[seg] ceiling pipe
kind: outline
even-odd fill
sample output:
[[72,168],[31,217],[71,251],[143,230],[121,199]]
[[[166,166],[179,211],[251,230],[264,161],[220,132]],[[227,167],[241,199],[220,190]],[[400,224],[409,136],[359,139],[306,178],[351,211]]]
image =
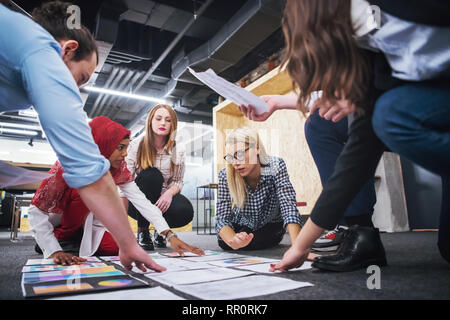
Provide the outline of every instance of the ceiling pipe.
[[11,0],[9,0],[6,2],[16,10],[25,15],[31,18],[32,18],[31,14],[30,14],[26,11],[13,1]]
[[0,135],[5,135],[3,134],[10,135],[31,136],[35,137],[36,135],[37,137],[38,133],[37,131],[26,130],[22,129],[4,128],[1,125],[0,127]]
[[132,60],[127,60],[119,59],[110,57],[109,56],[106,60],[107,63],[111,63],[115,64],[122,63],[127,63],[127,64],[132,62]]
[[133,57],[118,55],[120,54],[110,53],[109,56],[110,57],[114,59],[130,61],[142,61],[142,59],[138,59]]
[[[118,82],[122,77],[125,72],[125,69],[119,68],[117,73],[110,83],[111,84],[106,85],[106,83],[103,87],[103,88],[113,90]],[[100,115],[104,108],[106,104],[105,102],[110,98],[110,95],[106,94],[102,94],[102,97],[99,102],[98,102],[96,111],[91,118],[93,118],[93,116]]]
[[[207,0],[199,9],[196,13],[176,37],[169,45],[146,73],[132,91],[133,92],[137,92],[144,84],[147,80],[168,55],[172,50],[179,42],[199,16],[201,16],[204,12],[214,0]],[[153,105],[143,107],[139,112],[137,116],[127,123],[126,127],[131,128],[139,122],[141,118],[145,116],[148,112],[155,104],[151,104]]]
[[[119,84],[113,88],[112,84],[109,89],[117,91],[122,91],[126,84],[135,72],[132,70],[128,70],[124,75],[122,79],[117,79],[120,77],[116,78],[117,81],[121,80]],[[107,95],[104,99],[102,103],[102,110],[98,112],[100,113],[100,114],[104,112],[106,107],[110,105],[113,105],[115,100],[117,100],[118,96]],[[124,73],[125,71],[127,69],[124,69]]]
[[[95,113],[96,112],[100,102],[103,99],[104,95],[105,94],[99,94],[94,103],[89,114],[89,117],[92,118]],[[112,81],[113,81],[119,70],[119,68],[113,68],[107,80],[104,85],[105,88],[109,88],[108,87]]]
[[[108,116],[110,114],[111,110],[105,110],[106,108],[110,107],[110,109],[116,107],[118,103],[117,103],[120,98],[119,96],[111,96],[109,97],[109,102],[107,102],[106,98],[104,104],[104,110],[101,111],[103,111],[104,115]],[[125,88],[129,82],[129,81],[135,72],[133,70],[129,70],[128,72],[123,79],[120,84],[115,90],[120,91],[124,91]]]
[[176,37],[169,45],[157,60],[153,63],[151,68],[147,72],[133,90],[134,93],[139,90],[144,84],[150,76],[155,71],[168,55],[172,50],[179,42],[192,25],[197,19],[197,18],[203,14],[203,13],[209,6],[214,0],[207,0],[200,8],[182,30]]
[[[107,89],[114,90],[116,90],[117,87],[119,82],[120,82],[125,74],[126,70],[127,69],[120,69],[117,75],[110,85]],[[104,100],[99,103],[98,115],[102,115],[102,113],[108,105],[108,101],[110,101],[112,97],[111,95],[105,95],[103,99]]]
[[144,60],[150,60],[150,58],[136,55],[119,51],[111,50],[111,53],[116,55],[121,56],[124,58],[133,58],[139,60],[139,61]]
[[[117,99],[117,101],[115,101],[116,106],[119,110],[116,111],[113,115],[111,111],[108,116],[109,117],[112,119],[116,117],[120,112],[121,110],[120,106],[126,101],[130,98],[122,97],[118,96]],[[127,83],[126,82],[126,86],[124,90],[125,92],[129,92],[133,86],[139,79],[142,75],[143,72],[136,72],[131,80]]]
[[4,117],[14,120],[24,121],[34,123],[39,124],[37,118],[24,117],[20,116],[11,115],[3,113],[2,112],[1,116]]

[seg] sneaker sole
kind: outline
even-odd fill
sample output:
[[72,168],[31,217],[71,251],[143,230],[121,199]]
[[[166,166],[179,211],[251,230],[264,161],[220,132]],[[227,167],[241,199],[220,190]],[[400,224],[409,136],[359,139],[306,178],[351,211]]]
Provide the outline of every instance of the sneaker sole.
[[339,247],[339,245],[335,245],[337,246],[323,247],[315,247],[311,248],[312,251],[323,252],[336,251]]
[[312,266],[319,269],[323,270],[341,272],[345,272],[354,271],[360,269],[366,268],[371,265],[376,265],[380,267],[382,267],[387,266],[387,262],[386,258],[378,258],[374,259],[368,260],[358,264],[349,266],[339,266],[331,265],[324,263],[319,262],[321,261],[313,261]]
[[140,247],[146,251],[153,251],[155,250],[154,246],[152,246],[142,245],[138,243]]

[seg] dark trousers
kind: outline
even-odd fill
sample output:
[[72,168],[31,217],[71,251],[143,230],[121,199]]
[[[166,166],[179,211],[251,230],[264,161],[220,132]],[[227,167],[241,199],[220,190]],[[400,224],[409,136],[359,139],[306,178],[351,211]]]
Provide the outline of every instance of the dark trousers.
[[[337,123],[324,119],[316,112],[309,117],[305,125],[305,136],[310,150],[319,173],[322,185],[324,187],[334,171],[337,159],[342,152],[348,140],[348,122],[346,117]],[[374,179],[372,176],[358,194],[353,199],[345,211],[344,216],[338,223],[342,225],[351,225],[355,224],[368,226],[372,226],[371,217],[373,213],[376,200],[376,195],[374,185]]]
[[[242,232],[253,233],[254,236],[251,242],[247,246],[240,249],[241,250],[258,250],[272,247],[278,245],[281,241],[285,233],[285,230],[282,222],[276,222],[272,223],[269,223],[257,230],[253,231],[249,228],[245,226],[235,225],[231,226],[236,233]],[[218,245],[224,250],[234,250],[226,244],[219,236],[218,239]]]
[[356,116],[349,128],[349,134],[348,139],[342,151],[336,161],[335,167],[333,172],[324,186],[322,191],[311,212],[310,218],[315,224],[325,229],[329,230],[335,227],[344,216],[345,212],[357,195],[374,175],[380,159],[386,147],[374,133],[371,121],[372,114],[367,111],[364,115]]
[[438,247],[443,258],[450,262],[450,83],[421,83],[404,85],[388,91],[377,100],[372,121],[375,133],[391,150],[407,158],[425,168],[441,176],[442,180],[442,198],[438,242]]
[[[178,193],[173,197],[171,205],[163,215],[170,228],[178,228],[186,225],[192,221],[194,212],[191,202],[184,196]],[[135,181],[137,185],[147,198],[149,200],[154,204],[158,200],[161,195],[162,187],[164,179],[160,171],[155,168],[148,168],[140,172],[136,177]],[[130,201],[128,209],[128,215],[137,220],[139,228],[144,228],[148,229],[150,222],[143,217]]]

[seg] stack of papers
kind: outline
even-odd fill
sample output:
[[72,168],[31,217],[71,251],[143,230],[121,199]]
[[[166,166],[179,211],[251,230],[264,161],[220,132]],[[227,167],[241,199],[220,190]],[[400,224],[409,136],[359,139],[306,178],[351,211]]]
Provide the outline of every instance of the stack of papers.
[[[166,272],[158,272],[148,269],[144,272],[134,266],[131,271],[120,269],[116,269],[115,265],[121,266],[119,257],[115,256],[95,257],[89,257],[87,262],[78,265],[64,266],[54,264],[52,259],[40,259],[28,260],[22,271],[22,289],[25,297],[44,297],[66,295],[71,295],[60,299],[87,299],[91,300],[114,299],[121,300],[128,299],[132,300],[159,299],[183,299],[169,290],[159,287],[151,287],[148,279],[200,299],[218,299],[225,300],[246,298],[312,286],[312,283],[295,281],[280,277],[280,273],[269,272],[270,266],[279,262],[279,260],[253,256],[249,256],[228,252],[206,250],[204,256],[187,253],[183,256],[173,253],[167,254],[151,253],[150,256],[160,265],[166,268]],[[302,267],[290,270],[289,272],[301,272],[310,268],[312,263],[306,262]]]
[[313,286],[311,283],[294,281],[292,280],[274,276],[255,275],[246,277],[190,285],[178,285],[174,286],[175,289],[190,295],[201,299],[216,300],[227,300],[247,298],[269,294],[306,287]]

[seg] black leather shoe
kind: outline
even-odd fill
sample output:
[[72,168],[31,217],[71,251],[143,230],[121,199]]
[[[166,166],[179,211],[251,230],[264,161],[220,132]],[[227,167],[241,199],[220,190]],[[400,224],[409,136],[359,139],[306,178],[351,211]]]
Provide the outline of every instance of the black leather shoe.
[[324,270],[344,272],[365,268],[371,265],[386,266],[387,264],[384,248],[379,235],[379,230],[375,228],[356,226],[352,226],[347,230],[342,243],[335,255],[322,256],[315,259],[312,264],[313,267]]
[[144,250],[149,251],[154,251],[154,246],[150,235],[149,230],[143,230],[138,232],[138,238],[137,236],[138,242],[138,243]]
[[155,232],[154,242],[157,247],[160,248],[166,248],[167,246],[166,247],[166,242],[164,238],[159,234]]

